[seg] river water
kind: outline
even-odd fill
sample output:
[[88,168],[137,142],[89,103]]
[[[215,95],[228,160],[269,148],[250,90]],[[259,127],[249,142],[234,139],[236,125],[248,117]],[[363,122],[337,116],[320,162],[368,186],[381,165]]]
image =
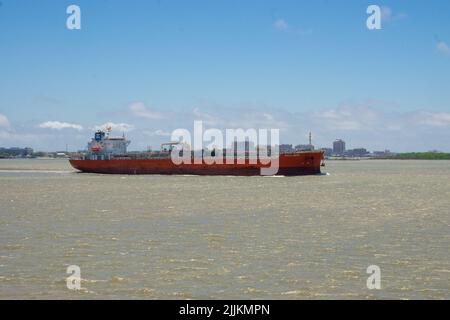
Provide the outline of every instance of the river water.
[[[450,299],[450,161],[400,161],[378,160],[350,161],[328,161],[324,170],[328,175],[297,177],[230,177],[102,175],[75,173],[66,160],[0,160],[0,299],[117,299],[359,299]],[[77,264],[81,271],[81,290],[69,290],[66,285],[66,267]],[[366,270],[369,265],[379,266],[381,273],[381,289],[369,290],[366,284],[368,276]]]

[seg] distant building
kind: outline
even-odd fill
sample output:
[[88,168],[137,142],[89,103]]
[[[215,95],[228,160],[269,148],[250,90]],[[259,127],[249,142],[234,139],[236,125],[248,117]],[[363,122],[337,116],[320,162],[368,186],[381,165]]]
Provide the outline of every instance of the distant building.
[[279,146],[279,152],[282,153],[289,153],[294,151],[292,144],[282,144],[280,145]]
[[296,145],[295,147],[295,151],[307,151],[314,150],[314,145],[310,144],[299,144],[301,145]]
[[67,158],[68,156],[68,154],[67,153],[62,151],[57,151],[59,152],[56,152],[52,155],[56,158]]
[[31,157],[34,153],[32,148],[23,148],[14,147],[10,148],[0,148],[0,158],[20,158]]
[[338,139],[333,142],[333,154],[338,155],[344,155],[346,149],[345,148],[345,141],[341,140],[342,139]]
[[369,152],[364,148],[356,148],[354,149],[353,149],[345,151],[344,155],[351,157],[364,157],[369,155]]
[[333,151],[333,149],[331,148],[323,148],[320,150],[324,151],[324,155],[327,156],[327,157],[332,155]]

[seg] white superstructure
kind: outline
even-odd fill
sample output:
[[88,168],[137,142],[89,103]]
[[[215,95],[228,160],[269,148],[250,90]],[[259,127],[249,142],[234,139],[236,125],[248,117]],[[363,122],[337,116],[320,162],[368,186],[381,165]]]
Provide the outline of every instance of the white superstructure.
[[127,147],[130,143],[130,141],[126,139],[124,134],[122,137],[111,137],[109,133],[109,129],[106,133],[100,130],[95,133],[94,138],[89,142],[87,148],[89,154],[91,158],[102,158],[107,159],[111,157],[111,156],[124,155],[127,153]]

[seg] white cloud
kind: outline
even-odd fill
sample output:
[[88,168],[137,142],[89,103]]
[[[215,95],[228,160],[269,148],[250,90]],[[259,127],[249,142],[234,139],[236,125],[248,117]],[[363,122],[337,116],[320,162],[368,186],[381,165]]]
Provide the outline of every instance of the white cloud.
[[287,31],[289,27],[288,23],[283,19],[279,19],[275,21],[273,25],[276,30],[281,31]]
[[79,131],[83,130],[83,127],[81,125],[77,124],[70,123],[57,121],[49,121],[39,124],[40,129],[41,128],[58,130],[67,129],[74,129]]
[[144,131],[143,133],[149,136],[162,136],[164,137],[171,136],[171,132],[166,131],[162,130],[158,130],[154,131]]
[[208,125],[215,126],[219,125],[220,121],[219,117],[215,116],[205,112],[203,112],[198,108],[194,108],[192,112],[192,114],[195,119],[196,120],[200,120],[204,122],[204,123]]
[[[329,147],[334,139],[341,138],[347,141],[349,148],[362,147],[372,150],[414,151],[435,149],[450,151],[450,112],[444,110],[434,111],[425,109],[408,112],[402,112],[398,105],[377,100],[370,100],[354,103],[347,103],[334,108],[330,107],[320,110],[312,110],[301,112],[294,112],[257,103],[244,103],[232,107],[210,103],[201,104],[200,108],[194,108],[189,112],[175,112],[169,110],[163,114],[172,121],[159,121],[157,126],[146,127],[138,122],[133,125],[127,120],[123,123],[108,122],[97,126],[83,126],[89,129],[104,129],[109,126],[117,133],[127,132],[134,130],[131,138],[133,149],[146,148],[148,144],[156,147],[163,141],[168,141],[174,128],[185,128],[192,132],[194,120],[203,120],[204,129],[215,128],[222,130],[226,128],[258,129],[265,128],[280,129],[280,142],[296,144],[307,143],[307,134],[311,130],[314,138],[313,143],[318,147]],[[7,146],[29,146],[36,149],[53,150],[64,147],[67,142],[71,149],[84,148],[89,136],[85,136],[85,131],[60,130],[67,128],[71,129],[84,128],[80,125],[54,121],[44,122],[38,126],[58,130],[58,133],[41,130],[36,126],[19,125],[15,127],[0,116],[0,123],[9,125],[9,127],[0,127],[0,142]]]
[[296,35],[303,36],[311,35],[314,31],[310,28],[303,28],[293,27],[288,24],[286,20],[282,19],[277,19],[273,24],[274,29],[281,32],[285,32]]
[[221,107],[206,108],[207,111],[202,111],[198,108],[194,108],[192,112],[192,120],[201,120],[205,126],[220,128],[240,128],[244,129],[253,128],[277,128],[283,130],[287,128],[289,124],[284,120],[289,120],[289,117],[283,112],[272,110],[264,110],[264,108],[258,108],[245,106],[241,106],[238,108],[227,108],[227,112],[223,112],[223,108]]
[[9,127],[10,125],[8,118],[5,115],[1,114],[0,115],[0,127]]
[[413,120],[418,124],[435,127],[442,127],[450,125],[450,113],[442,112],[432,113],[434,112],[425,112],[421,111],[423,112],[418,112],[413,115]]
[[328,109],[313,113],[310,118],[308,115],[302,115],[306,121],[313,121],[319,129],[332,132],[339,131],[349,131],[352,135],[363,132],[370,132],[382,135],[391,131],[408,132],[419,132],[421,127],[433,127],[437,129],[450,126],[450,113],[446,112],[437,112],[418,110],[413,112],[399,113],[379,110],[377,108],[365,105],[348,105],[333,109]]
[[129,105],[129,108],[133,115],[143,118],[154,120],[156,120],[164,118],[163,114],[153,111],[146,107],[144,103],[140,102],[134,102]]
[[329,109],[313,113],[313,118],[331,130],[337,130],[352,131],[359,130],[370,127],[378,122],[380,115],[373,109],[363,105],[358,106],[344,106],[334,109]]
[[124,123],[118,123],[108,122],[101,125],[98,125],[94,127],[94,130],[106,130],[107,128],[111,128],[113,132],[114,131],[128,132],[134,130],[134,126],[130,124]]
[[26,132],[16,132],[12,129],[10,130],[0,130],[0,144],[7,147],[34,147],[43,142],[44,141],[54,141],[55,138],[53,134],[46,134]]
[[399,12],[401,13],[394,13],[392,9],[391,8],[386,6],[382,6],[381,9],[381,15],[382,21],[391,22],[391,21],[395,21],[403,19],[407,17],[407,14],[405,13]]
[[449,55],[450,55],[450,48],[448,44],[442,41],[441,41],[437,43],[436,47],[438,51],[444,54]]

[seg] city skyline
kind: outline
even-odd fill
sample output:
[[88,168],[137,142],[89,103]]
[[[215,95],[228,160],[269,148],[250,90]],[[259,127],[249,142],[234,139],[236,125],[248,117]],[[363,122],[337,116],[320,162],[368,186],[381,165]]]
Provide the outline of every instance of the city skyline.
[[[347,155],[352,156],[363,154],[378,154],[382,153],[389,154],[399,153],[388,149],[372,150],[367,149],[363,146],[357,146],[359,147],[352,146],[348,148],[346,142],[341,139],[336,139],[327,146],[315,146],[314,143],[295,143],[293,144],[280,142],[278,145],[280,152],[289,152],[309,150],[323,150],[326,156],[343,156]],[[89,141],[84,148],[76,149],[72,149],[66,144],[64,149],[40,150],[36,150],[29,146],[25,147],[11,146],[0,146],[0,151],[10,151],[14,153],[23,154],[23,156],[35,153],[64,153],[68,154],[71,153],[86,152],[89,148]],[[146,146],[151,149],[141,150],[134,149],[131,151],[142,152],[146,152],[150,150],[159,151],[160,149],[153,149],[152,146]],[[446,153],[439,150],[428,150],[425,152],[440,153]],[[336,147],[335,145],[338,141],[343,143],[343,147]],[[238,148],[236,144],[245,142],[243,141],[234,141],[234,148]],[[257,148],[261,146],[259,143],[258,145],[250,147],[252,148]],[[207,145],[203,145],[203,149],[208,149]],[[250,148],[246,146],[243,148],[245,149]],[[229,149],[229,146],[224,148]]]
[[[367,30],[366,23],[369,1],[351,1],[344,4],[322,1],[307,2],[289,1],[249,1],[245,3],[226,1],[167,2],[161,1],[130,1],[125,12],[121,2],[65,1],[3,1],[0,7],[1,70],[0,81],[0,147],[29,147],[45,151],[83,148],[95,130],[110,125],[117,134],[125,132],[132,142],[130,148],[143,150],[149,145],[156,147],[170,138],[170,133],[177,128],[191,129],[194,120],[203,120],[207,126],[218,128],[280,128],[281,143],[303,144],[308,141],[308,133],[312,130],[314,145],[325,147],[338,136],[354,148],[363,147],[373,150],[391,150],[399,152],[439,150],[450,152],[450,91],[446,90],[450,83],[450,23],[447,16],[450,9],[449,2],[387,1],[378,4],[382,7],[382,30]],[[66,29],[67,7],[71,4],[79,5],[82,13],[81,30]]]

